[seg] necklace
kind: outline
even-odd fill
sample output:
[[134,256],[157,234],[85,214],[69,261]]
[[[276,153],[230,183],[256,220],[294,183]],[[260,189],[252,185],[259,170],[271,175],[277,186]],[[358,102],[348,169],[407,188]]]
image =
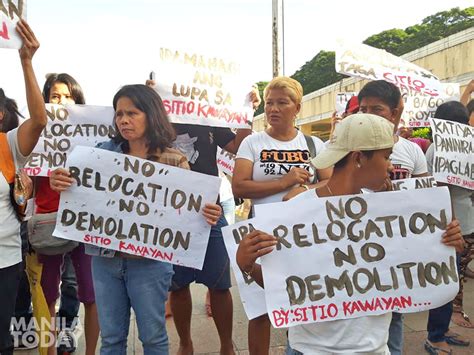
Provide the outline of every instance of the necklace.
[[334,195],[328,184],[325,185],[327,189],[331,196],[335,196]]

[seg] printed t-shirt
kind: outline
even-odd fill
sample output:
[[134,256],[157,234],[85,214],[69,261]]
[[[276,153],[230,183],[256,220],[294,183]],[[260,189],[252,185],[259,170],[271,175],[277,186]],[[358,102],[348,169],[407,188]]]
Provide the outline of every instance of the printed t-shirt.
[[203,173],[209,175],[218,176],[218,169],[216,160],[217,146],[223,148],[234,139],[235,135],[229,128],[215,127],[184,124],[173,124],[177,137],[172,146],[186,156],[192,171]]
[[[387,313],[381,315],[367,316],[356,318],[315,323],[295,326],[289,328],[289,341],[291,348],[305,354],[316,354],[320,355],[337,354],[372,354],[389,355],[387,344],[392,313]],[[296,196],[291,200],[307,200],[313,198],[319,198],[316,193],[315,189],[311,189]]]
[[[1,172],[0,175],[0,269],[8,267],[17,264],[22,261],[21,248],[20,227],[20,223],[17,218],[16,213],[10,199],[10,186]],[[17,133],[19,129],[15,129],[7,132],[7,138],[10,150],[12,154],[16,168],[23,167],[26,162],[28,157],[23,156],[19,150]],[[2,160],[5,157],[0,157]]]
[[416,144],[402,137],[398,137],[398,141],[394,144],[392,153],[390,157],[393,166],[393,170],[390,176],[391,180],[395,180],[411,178],[414,175],[419,175],[427,173],[427,166],[426,159],[420,147]]
[[[288,173],[292,168],[297,167],[304,168],[313,175],[316,173],[310,163],[311,157],[304,135],[299,131],[294,139],[287,141],[276,140],[263,131],[246,137],[241,144],[237,154],[236,159],[245,159],[253,162],[253,168],[252,179],[255,181],[269,181],[279,179]],[[278,193],[270,196],[260,198],[256,198],[251,201],[255,204],[277,202],[281,202],[283,197],[290,189]],[[324,144],[318,137],[312,137],[315,144],[316,154],[325,149]]]
[[[459,221],[462,234],[467,235],[474,233],[474,191],[459,186],[451,185],[447,185],[449,189],[455,217]],[[426,153],[426,157],[428,165],[428,170],[431,176],[433,172],[434,150],[434,146],[432,143]]]

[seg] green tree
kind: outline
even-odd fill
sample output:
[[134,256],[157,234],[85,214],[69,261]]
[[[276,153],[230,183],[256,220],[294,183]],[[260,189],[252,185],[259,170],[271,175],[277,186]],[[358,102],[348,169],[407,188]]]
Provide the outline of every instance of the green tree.
[[391,53],[396,53],[399,47],[406,41],[409,36],[404,30],[398,29],[393,29],[385,31],[378,34],[371,36],[364,41],[364,43],[370,46],[378,48],[383,49]]
[[[424,46],[428,44],[474,26],[474,7],[469,7],[465,9],[453,8],[447,11],[443,11],[427,17],[419,24],[414,25],[404,29],[393,29],[380,32],[367,38],[364,43],[377,48],[384,49],[393,54],[399,56]],[[335,72],[335,53],[328,51],[320,51],[314,58],[307,62],[297,71],[291,76],[302,84],[305,94],[309,93],[334,83],[346,77]],[[263,112],[263,106],[261,106],[257,112]]]
[[262,100],[258,108],[255,113],[255,115],[258,115],[264,112],[264,101],[263,92],[265,87],[267,86],[268,82],[264,81],[261,81],[257,83],[259,93]]
[[303,65],[295,74],[291,76],[293,79],[297,80],[302,84],[305,94],[312,92],[342,79],[346,76],[335,72],[335,52],[331,51],[320,51],[313,59]]

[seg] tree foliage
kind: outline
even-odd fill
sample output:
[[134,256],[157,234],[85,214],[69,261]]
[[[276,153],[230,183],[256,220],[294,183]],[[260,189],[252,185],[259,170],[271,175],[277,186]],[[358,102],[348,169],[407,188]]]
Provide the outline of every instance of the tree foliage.
[[[364,41],[364,43],[374,47],[387,50],[389,52],[398,56],[409,52],[433,42],[474,26],[474,7],[470,7],[465,9],[453,8],[451,10],[439,12],[423,19],[422,23],[411,26],[405,29],[390,29],[371,36]],[[309,93],[334,83],[346,77],[335,72],[335,53],[330,51],[320,51],[314,58],[307,62],[298,70],[291,77],[297,80],[302,84],[305,94]]]
[[431,43],[468,28],[474,26],[474,7],[470,7],[465,9],[454,8],[447,11],[443,11],[427,17],[419,24],[409,27],[404,30],[396,29],[381,32],[366,39],[364,43],[374,47],[384,49],[391,53],[399,56]]

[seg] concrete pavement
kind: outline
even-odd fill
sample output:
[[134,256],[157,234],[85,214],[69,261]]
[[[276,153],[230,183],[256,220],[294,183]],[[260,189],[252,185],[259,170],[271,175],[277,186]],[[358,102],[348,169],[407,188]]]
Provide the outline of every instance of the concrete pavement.
[[[219,339],[212,318],[207,317],[205,310],[205,287],[201,285],[192,285],[193,307],[192,332],[195,354],[219,354]],[[406,315],[404,331],[405,336],[404,355],[418,355],[427,353],[423,347],[423,343],[426,338],[427,311],[419,313]],[[232,293],[234,302],[233,337],[235,347],[237,354],[248,354],[247,335],[247,321],[236,286],[233,286]],[[472,344],[468,348],[453,347],[454,354],[465,355],[474,354],[474,329],[465,329],[452,324],[452,331],[461,334],[470,339]],[[283,354],[286,343],[286,331],[272,329],[271,354]],[[139,340],[135,320],[132,319],[128,341],[128,354],[144,354]],[[465,286],[465,311],[474,318],[474,280],[469,279]],[[172,319],[167,319],[167,326],[170,342],[170,354],[175,354],[178,346],[178,339]],[[84,335],[79,340],[79,347],[76,354],[80,355],[84,354]],[[38,354],[36,350],[25,352],[15,352],[15,354]],[[81,309],[81,316],[83,324],[83,309]],[[97,354],[101,353],[98,348]]]

